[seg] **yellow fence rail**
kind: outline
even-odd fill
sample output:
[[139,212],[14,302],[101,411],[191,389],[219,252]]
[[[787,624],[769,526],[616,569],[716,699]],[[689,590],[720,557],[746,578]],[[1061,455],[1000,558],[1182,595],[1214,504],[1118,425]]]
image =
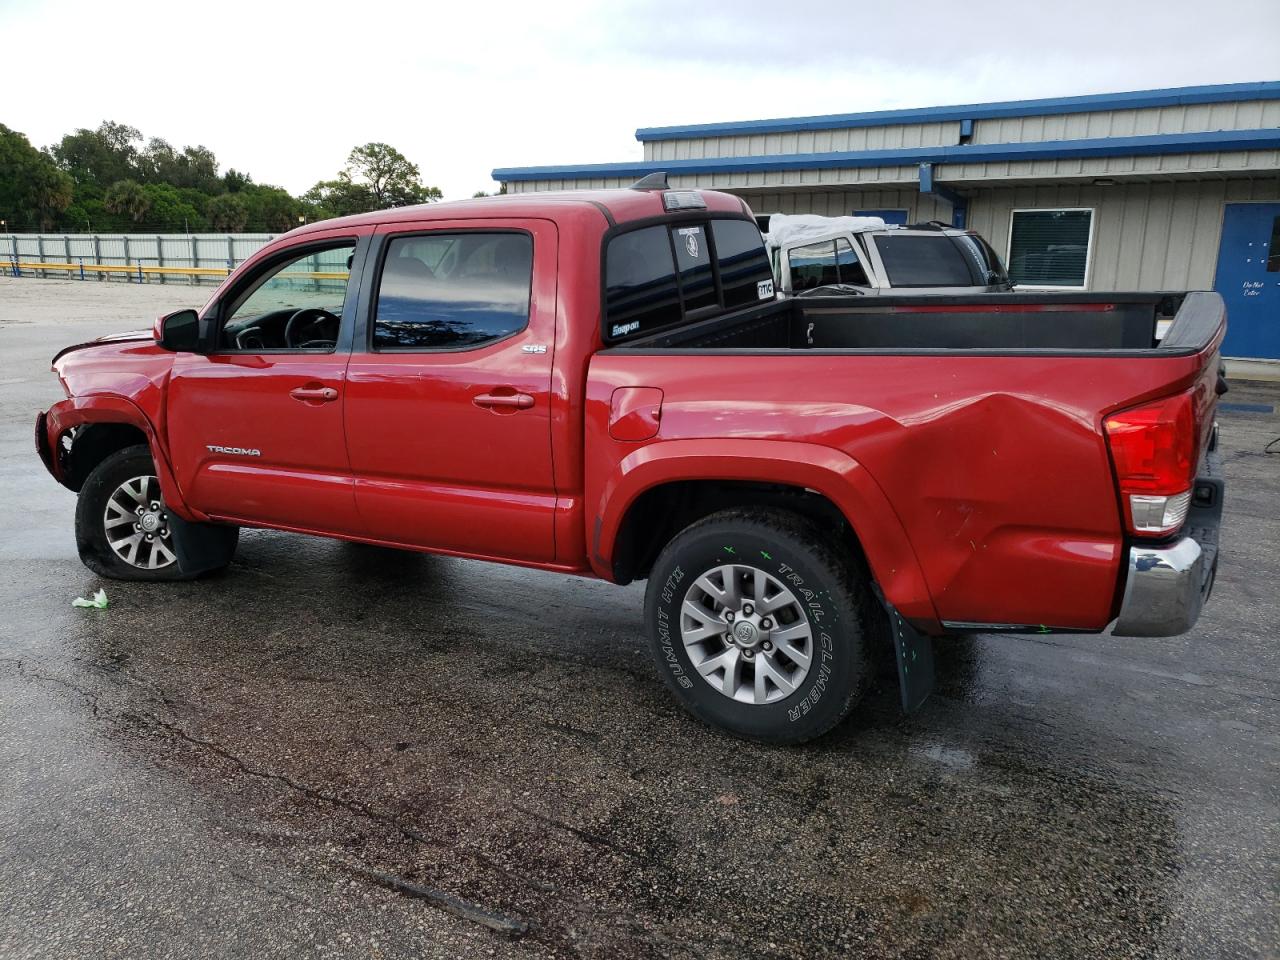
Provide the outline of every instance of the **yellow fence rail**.
[[224,276],[230,274],[227,268],[196,268],[131,265],[122,264],[110,265],[76,264],[38,261],[11,261],[11,265],[18,270],[75,272],[80,273],[121,273],[135,275]]
[[[148,266],[133,264],[99,265],[36,261],[12,261],[8,263],[17,276],[24,270],[78,273],[82,276],[92,273],[125,274],[141,278],[148,275],[200,277],[226,277],[230,271],[226,268],[203,268]],[[299,271],[278,274],[278,278],[313,280],[345,280],[349,278],[349,272]]]

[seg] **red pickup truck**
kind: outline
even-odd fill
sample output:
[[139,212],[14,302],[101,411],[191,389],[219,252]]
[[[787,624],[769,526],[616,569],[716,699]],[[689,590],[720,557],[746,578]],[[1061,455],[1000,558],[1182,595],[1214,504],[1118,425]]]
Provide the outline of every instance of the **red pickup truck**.
[[647,578],[646,626],[660,673],[691,712],[747,738],[796,743],[828,731],[852,709],[880,652],[896,658],[908,709],[929,691],[932,638],[956,631],[1111,631],[1118,636],[1169,636],[1191,629],[1213,582],[1223,487],[1212,470],[1224,307],[1215,293],[775,298],[769,260],[747,204],[731,195],[646,184],[627,190],[511,196],[397,209],[309,225],[277,239],[235,270],[203,309],[161,316],[152,331],[68,347],[53,362],[68,398],[37,417],[36,447],[54,478],[79,494],[75,531],[82,561],[100,575],[141,581],[189,578],[230,563],[240,526],[264,527],[504,562],[625,583]]

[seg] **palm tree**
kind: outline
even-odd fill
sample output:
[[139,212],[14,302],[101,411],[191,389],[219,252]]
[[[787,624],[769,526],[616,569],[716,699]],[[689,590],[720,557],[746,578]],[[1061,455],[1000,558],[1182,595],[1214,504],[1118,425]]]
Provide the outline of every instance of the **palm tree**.
[[104,205],[109,212],[126,215],[135,223],[139,223],[144,220],[151,207],[151,200],[145,189],[138,182],[131,180],[121,180],[113,184],[108,190],[104,199]]

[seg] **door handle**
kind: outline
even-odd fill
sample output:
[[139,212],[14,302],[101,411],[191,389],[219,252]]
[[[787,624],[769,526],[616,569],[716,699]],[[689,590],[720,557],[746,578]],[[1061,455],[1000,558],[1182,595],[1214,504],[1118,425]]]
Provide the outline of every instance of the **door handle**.
[[337,389],[330,387],[299,387],[290,391],[290,396],[301,401],[331,402],[337,400],[339,395]]
[[503,408],[524,409],[531,408],[534,404],[534,396],[522,393],[514,392],[501,394],[491,393],[486,393],[475,396],[472,401],[478,406],[490,408]]

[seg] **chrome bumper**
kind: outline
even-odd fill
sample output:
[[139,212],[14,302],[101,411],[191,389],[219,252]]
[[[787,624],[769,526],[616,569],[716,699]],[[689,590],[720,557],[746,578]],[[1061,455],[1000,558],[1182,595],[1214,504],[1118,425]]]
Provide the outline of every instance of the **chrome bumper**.
[[1167,637],[1185,633],[1194,626],[1212,590],[1218,564],[1218,539],[1224,491],[1223,482],[1215,476],[1197,478],[1192,506],[1182,538],[1170,544],[1158,546],[1136,545],[1130,547],[1126,580],[1120,612],[1111,632],[1119,637]]

